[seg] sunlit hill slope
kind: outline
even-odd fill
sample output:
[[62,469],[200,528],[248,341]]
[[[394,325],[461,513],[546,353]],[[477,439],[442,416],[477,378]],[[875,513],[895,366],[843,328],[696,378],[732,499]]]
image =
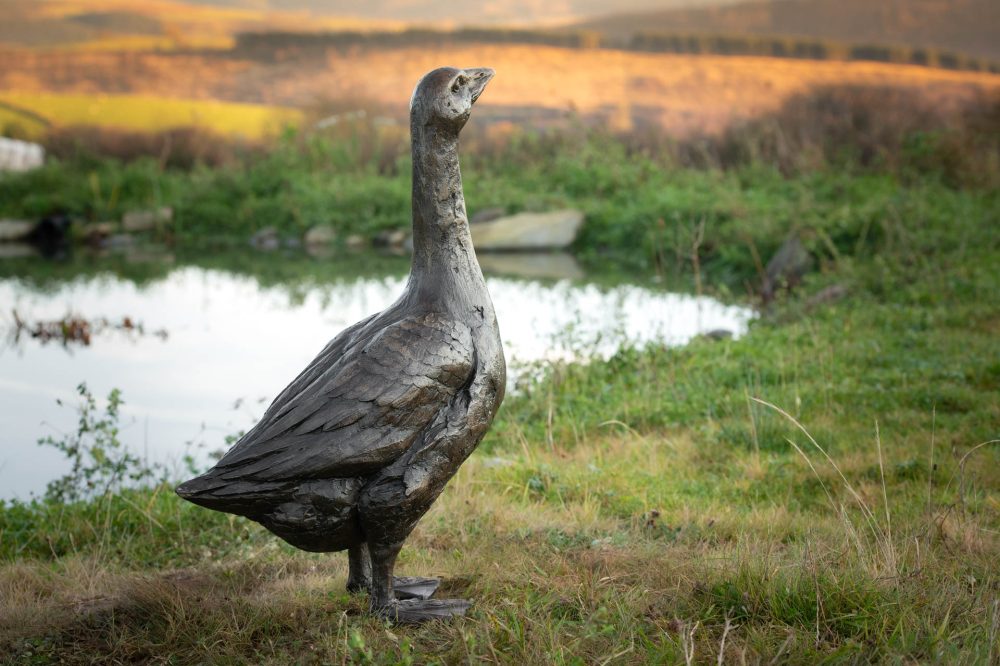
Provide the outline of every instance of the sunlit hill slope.
[[387,114],[402,118],[414,82],[425,71],[444,64],[467,66],[487,64],[497,69],[497,77],[483,97],[478,122],[551,124],[575,115],[619,129],[662,127],[678,134],[719,131],[732,122],[772,112],[791,96],[822,85],[866,85],[917,88],[942,108],[959,104],[971,97],[1000,91],[1000,76],[878,63],[813,62],[766,58],[647,54],[607,50],[578,50],[522,45],[442,45],[392,49],[331,50],[320,56],[274,63],[220,58],[199,53],[103,53],[71,54],[23,52],[0,55],[0,90],[17,95],[18,103],[56,122],[85,122],[110,118],[104,114],[91,115],[39,95],[57,93],[62,95],[123,94],[302,108],[333,104],[337,108],[380,107]]

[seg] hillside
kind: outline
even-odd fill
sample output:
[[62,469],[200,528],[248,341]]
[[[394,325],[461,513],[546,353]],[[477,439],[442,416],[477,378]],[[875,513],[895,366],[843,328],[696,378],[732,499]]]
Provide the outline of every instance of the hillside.
[[695,33],[773,35],[805,37],[853,43],[896,44],[944,49],[1000,60],[1000,4],[994,0],[884,0],[878,3],[867,0],[775,0],[747,2],[735,5],[696,9],[678,9],[616,14],[583,21],[574,27],[599,31],[616,38],[627,39],[638,33]]
[[222,135],[255,139],[277,133],[284,125],[300,123],[301,115],[293,110],[275,107],[204,100],[192,101],[164,98],[152,95],[107,95],[24,93],[0,91],[0,129],[5,123],[16,123],[25,129],[28,135],[39,133],[46,126],[72,126],[76,125],[107,126],[125,130],[144,131],[160,131],[175,128],[196,126]]
[[[396,0],[376,0],[366,3],[349,2],[345,0],[152,0],[141,2],[123,0],[0,0],[0,45],[47,47],[94,41],[100,39],[151,35],[173,37],[182,41],[209,32],[215,39],[248,29],[321,30],[364,28],[370,24],[382,27],[415,24],[451,27],[462,25],[515,25],[531,27],[569,23],[606,12],[606,6],[597,0],[570,0],[560,3],[529,3],[522,0],[500,0],[491,3],[471,4],[450,0],[443,2],[400,2]],[[626,0],[618,5],[619,10],[629,11],[714,5],[732,0]],[[143,42],[157,47],[170,46],[171,42],[162,39]]]
[[[390,20],[451,25],[485,24],[528,25],[549,24],[572,21],[600,15],[607,11],[607,4],[601,0],[568,0],[552,3],[517,0],[496,0],[485,3],[470,3],[459,0],[446,0],[438,2],[413,0],[373,0],[361,3],[350,0],[188,0],[194,4],[261,9],[273,11],[307,11],[319,15],[332,15],[373,20]],[[725,5],[733,0],[620,0],[616,5],[619,11],[641,11],[655,9]]]
[[226,5],[170,0],[145,0],[141,3],[125,0],[0,0],[0,48],[73,49],[114,51],[123,50],[169,50],[199,48],[229,48],[234,35],[242,31],[265,30],[307,31],[374,30],[390,31],[404,26],[400,21],[381,21],[331,16],[314,16],[305,11],[269,10],[264,3],[235,1]]
[[[441,45],[386,49],[377,47],[336,50],[275,62],[240,60],[213,54],[173,53],[0,53],[0,90],[33,93],[153,95],[194,100],[215,100],[303,108],[352,109],[377,107],[390,115],[402,116],[414,82],[428,70],[446,63],[461,66],[489,63],[498,73],[482,101],[476,120],[482,124],[566,122],[571,116],[606,122],[616,129],[664,128],[676,134],[720,131],[732,123],[773,112],[792,96],[823,86],[886,86],[915,89],[943,109],[961,104],[972,96],[1000,91],[1000,76],[881,63],[790,60],[786,59],[634,53],[622,51],[517,45]],[[30,108],[49,117],[41,106]]]

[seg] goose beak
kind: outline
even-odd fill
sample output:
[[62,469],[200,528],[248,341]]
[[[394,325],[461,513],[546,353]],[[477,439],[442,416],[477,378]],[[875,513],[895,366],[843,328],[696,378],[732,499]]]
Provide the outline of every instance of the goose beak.
[[495,74],[494,70],[490,68],[474,68],[464,70],[465,74],[471,79],[469,85],[471,92],[471,97],[473,104],[477,100],[485,88],[488,82],[492,79]]

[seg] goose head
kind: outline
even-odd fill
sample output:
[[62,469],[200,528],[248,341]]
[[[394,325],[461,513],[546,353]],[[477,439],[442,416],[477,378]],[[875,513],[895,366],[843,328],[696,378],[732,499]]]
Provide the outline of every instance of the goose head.
[[493,69],[487,68],[458,69],[449,67],[442,67],[434,70],[425,75],[418,83],[411,98],[410,107],[411,124],[415,126],[435,126],[443,130],[454,132],[456,136],[468,120],[473,106],[495,73]]

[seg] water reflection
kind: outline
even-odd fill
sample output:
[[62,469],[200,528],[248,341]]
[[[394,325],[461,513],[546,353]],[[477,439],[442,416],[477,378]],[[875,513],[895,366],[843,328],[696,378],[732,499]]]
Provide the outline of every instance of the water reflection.
[[[39,436],[70,431],[75,423],[72,410],[55,406],[56,398],[75,405],[74,386],[85,380],[96,395],[105,395],[116,386],[125,397],[123,440],[135,451],[159,460],[179,460],[188,442],[205,442],[210,449],[222,446],[224,436],[250,427],[272,398],[342,328],[396,300],[406,280],[401,274],[300,284],[291,289],[279,283],[266,286],[252,276],[188,266],[142,285],[106,274],[84,276],[36,290],[17,278],[0,279],[0,326],[10,327],[13,309],[29,320],[57,320],[71,313],[117,321],[127,318],[170,333],[166,339],[129,336],[110,330],[92,340],[90,347],[73,349],[27,341],[0,351],[0,428],[5,441],[0,456],[0,498],[41,491],[47,481],[62,472],[57,453],[34,445]],[[751,316],[748,310],[693,296],[665,293],[629,284],[606,288],[564,280],[551,283],[491,277],[487,281],[495,303],[507,354],[512,366],[542,359],[569,359],[581,351],[610,356],[623,341],[680,344],[705,331],[723,328],[740,335]]]
[[488,274],[509,275],[530,279],[579,281],[585,279],[585,273],[574,257],[566,252],[541,253],[483,253],[479,259],[483,271]]

